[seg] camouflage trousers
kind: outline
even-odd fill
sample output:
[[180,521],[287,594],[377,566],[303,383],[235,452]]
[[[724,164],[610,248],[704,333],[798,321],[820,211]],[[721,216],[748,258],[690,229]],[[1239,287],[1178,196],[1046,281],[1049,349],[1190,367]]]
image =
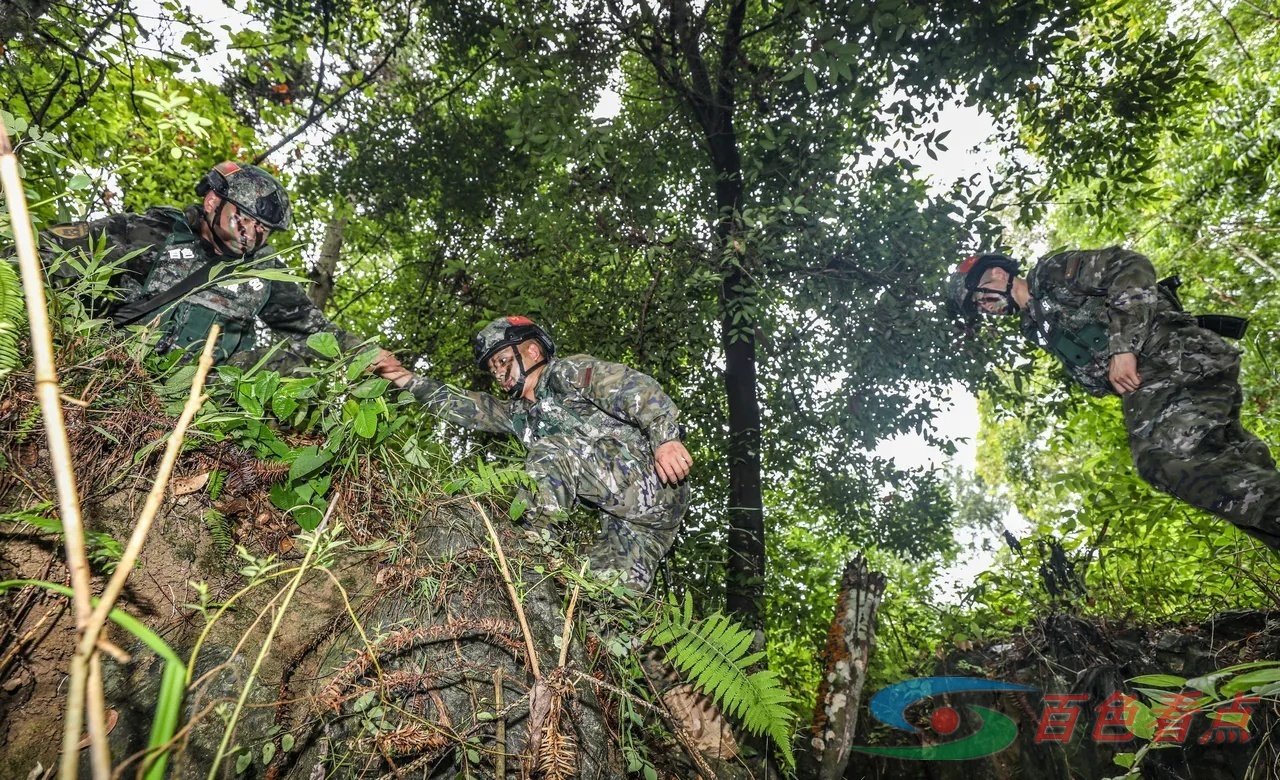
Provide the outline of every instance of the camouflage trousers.
[[528,500],[536,523],[566,516],[579,502],[598,509],[600,527],[596,540],[586,552],[592,571],[599,576],[615,572],[628,587],[642,593],[650,588],[660,562],[674,541],[691,496],[687,482],[672,486],[660,482],[651,458],[645,460],[614,439],[605,438],[593,442],[572,436],[549,436],[531,444],[525,466],[538,487]]
[[1149,374],[1149,369],[1140,366],[1142,383],[1137,390],[1123,396],[1123,408],[1133,460],[1140,476],[1156,488],[1229,521],[1270,546],[1280,550],[1280,473],[1266,443],[1243,428],[1239,418],[1243,394],[1238,380],[1240,360],[1234,349],[1215,337],[1218,344],[1207,344],[1207,351],[1185,352],[1171,360],[1167,371]]

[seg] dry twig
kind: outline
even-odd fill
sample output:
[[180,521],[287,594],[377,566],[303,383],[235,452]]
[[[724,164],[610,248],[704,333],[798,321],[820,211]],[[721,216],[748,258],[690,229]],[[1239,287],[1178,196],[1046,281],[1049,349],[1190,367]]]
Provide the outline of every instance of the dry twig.
[[522,630],[527,649],[532,672],[536,681],[542,678],[538,658],[533,642],[531,632],[519,596],[515,589],[508,565],[496,531],[488,515],[477,501],[471,498],[470,503],[479,514],[484,522],[494,546],[504,581]]

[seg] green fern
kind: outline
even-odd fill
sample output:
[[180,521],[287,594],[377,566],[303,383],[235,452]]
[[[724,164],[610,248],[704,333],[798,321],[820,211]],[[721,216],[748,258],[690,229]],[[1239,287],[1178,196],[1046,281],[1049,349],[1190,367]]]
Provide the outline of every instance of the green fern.
[[470,494],[477,495],[502,492],[509,487],[522,487],[531,488],[535,484],[527,472],[518,467],[495,466],[477,458],[475,471],[465,471],[462,475],[445,486],[445,492],[451,494],[464,490]]
[[234,546],[233,531],[231,523],[222,512],[211,508],[204,513],[203,518],[205,524],[209,531],[216,552],[220,555],[228,555]]
[[210,501],[217,501],[220,496],[223,489],[228,472],[216,469],[211,471],[207,485],[207,492]]
[[22,364],[17,347],[19,337],[26,318],[21,285],[17,274],[9,261],[0,259],[0,379],[5,378],[9,373]]
[[781,687],[777,674],[767,669],[748,674],[747,669],[765,657],[763,652],[749,653],[754,634],[718,612],[702,620],[694,621],[692,598],[686,594],[683,609],[669,604],[657,622],[645,635],[649,643],[667,647],[667,659],[696,687],[710,697],[730,715],[739,719],[750,733],[758,735],[766,734],[775,741],[788,766],[794,767],[795,762],[791,747],[791,730],[794,713],[788,705],[795,700]]

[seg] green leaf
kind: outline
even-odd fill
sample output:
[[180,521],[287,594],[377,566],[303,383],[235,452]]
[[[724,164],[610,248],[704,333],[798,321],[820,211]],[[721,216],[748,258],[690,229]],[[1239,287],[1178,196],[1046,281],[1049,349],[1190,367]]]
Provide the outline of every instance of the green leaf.
[[354,381],[371,365],[376,361],[381,353],[381,348],[377,347],[373,347],[365,350],[356,357],[346,369],[346,377],[348,381]]
[[1130,752],[1116,754],[1113,758],[1114,763],[1121,767],[1128,768],[1133,767],[1136,757],[1136,753]]
[[391,384],[388,380],[378,377],[374,377],[363,382],[351,391],[352,395],[358,398],[365,399],[378,397],[382,395]]
[[[247,269],[238,274],[270,281],[301,284],[305,285],[311,283],[307,277],[283,269],[269,268]],[[310,338],[307,342],[310,346]]]
[[1172,675],[1162,674],[1154,674],[1136,677],[1129,680],[1130,683],[1136,686],[1149,686],[1171,688],[1184,688],[1188,681],[1184,678]]
[[812,69],[806,68],[804,72],[804,81],[806,89],[810,95],[818,92],[818,85],[816,75]]
[[334,358],[340,353],[340,349],[337,339],[332,333],[324,332],[317,332],[308,337],[306,344],[309,348],[328,358]]
[[1257,687],[1280,681],[1280,666],[1273,668],[1258,670],[1239,675],[1222,686],[1221,693],[1223,697],[1230,697]]
[[238,755],[235,766],[235,773],[240,774],[246,771],[251,764],[253,759],[253,753],[247,750]]
[[276,754],[276,745],[272,742],[267,742],[262,745],[262,762],[264,765],[269,764]]
[[360,404],[358,415],[356,416],[354,428],[356,433],[363,438],[370,439],[376,434],[378,417],[376,408],[371,404]]
[[326,450],[321,450],[315,445],[311,445],[298,451],[296,456],[290,467],[289,481],[294,482],[313,473],[331,461],[333,457],[332,453]]
[[92,179],[84,174],[75,174],[69,181],[67,186],[69,190],[76,191],[86,189],[92,185]]
[[295,741],[294,735],[286,733],[281,738],[281,748],[285,753],[292,751]]
[[512,521],[518,520],[527,508],[528,504],[522,497],[518,497],[512,501],[509,511],[509,516]]

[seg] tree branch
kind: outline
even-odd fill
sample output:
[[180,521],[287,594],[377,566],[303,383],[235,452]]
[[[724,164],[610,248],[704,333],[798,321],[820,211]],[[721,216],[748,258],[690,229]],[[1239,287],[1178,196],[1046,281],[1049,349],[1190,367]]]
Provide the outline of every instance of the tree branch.
[[331,101],[317,108],[313,105],[303,123],[282,138],[265,151],[255,157],[251,162],[255,165],[259,164],[269,156],[294,140],[322,118],[331,110],[346,100],[352,93],[365,87],[377,76],[399,49],[414,26],[406,19],[406,24],[398,37],[379,63],[358,82],[339,94]]

